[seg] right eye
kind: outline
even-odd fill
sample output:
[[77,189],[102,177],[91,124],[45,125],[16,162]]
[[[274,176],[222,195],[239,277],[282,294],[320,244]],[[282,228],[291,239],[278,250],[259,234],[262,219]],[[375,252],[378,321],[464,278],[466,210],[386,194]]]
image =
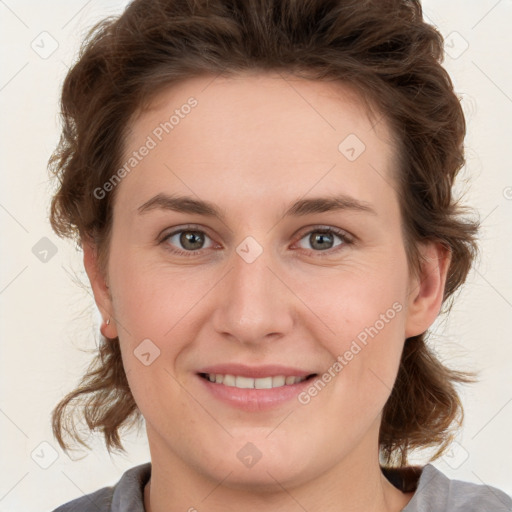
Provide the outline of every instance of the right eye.
[[[160,242],[160,243],[165,245],[167,249],[176,254],[187,256],[200,254],[201,250],[206,248],[210,248],[215,245],[208,235],[204,231],[197,229],[192,229],[189,227],[178,229],[166,235]],[[210,244],[205,248],[205,241],[210,239]]]

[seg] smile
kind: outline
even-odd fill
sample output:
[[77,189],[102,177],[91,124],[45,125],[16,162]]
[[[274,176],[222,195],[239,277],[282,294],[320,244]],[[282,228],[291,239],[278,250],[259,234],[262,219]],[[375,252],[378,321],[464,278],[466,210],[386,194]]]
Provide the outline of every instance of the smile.
[[241,389],[270,389],[297,384],[313,376],[286,376],[282,375],[270,376],[258,378],[254,378],[237,375],[225,374],[218,374],[202,373],[199,375],[213,383],[220,384]]

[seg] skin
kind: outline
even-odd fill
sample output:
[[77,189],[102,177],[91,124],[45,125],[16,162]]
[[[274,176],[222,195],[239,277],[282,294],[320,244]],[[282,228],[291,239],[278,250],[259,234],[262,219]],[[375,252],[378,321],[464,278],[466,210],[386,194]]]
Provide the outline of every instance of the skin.
[[[152,464],[151,483],[145,488],[145,507],[153,512],[193,510],[208,511],[366,511],[400,511],[413,497],[394,488],[379,471],[378,432],[383,408],[393,385],[406,338],[426,331],[440,311],[449,257],[437,243],[427,243],[420,248],[425,260],[420,275],[409,275],[395,183],[394,151],[391,134],[385,120],[372,124],[358,98],[347,86],[268,74],[248,74],[230,78],[196,77],[159,93],[152,107],[133,120],[126,147],[126,155],[139,148],[158,125],[193,95],[199,104],[117,185],[110,250],[106,272],[100,270],[94,245],[84,242],[84,261],[99,309],[112,322],[101,329],[108,338],[119,336],[124,365],[133,395],[146,421]],[[273,411],[245,412],[212,398],[195,373],[206,365],[237,362],[250,365],[281,364],[324,373],[362,331],[375,323],[395,302],[402,308],[307,406],[294,399]],[[190,196],[213,203],[224,213],[224,219],[154,208],[140,215],[138,207],[161,192]],[[283,217],[284,210],[297,199],[345,194],[372,207],[374,213],[349,209]],[[162,236],[190,223],[207,235],[198,255],[175,255],[171,249],[193,252],[181,244],[179,235],[160,243]],[[355,161],[349,161],[337,148],[349,134],[356,134],[367,148]],[[321,227],[339,228],[350,234],[351,244],[333,235],[321,251],[311,238]],[[254,238],[264,251],[253,263],[247,263],[235,250],[248,235]],[[145,367],[133,352],[148,337],[160,350],[160,356]],[[246,468],[236,453],[250,441],[263,455],[253,467]]]

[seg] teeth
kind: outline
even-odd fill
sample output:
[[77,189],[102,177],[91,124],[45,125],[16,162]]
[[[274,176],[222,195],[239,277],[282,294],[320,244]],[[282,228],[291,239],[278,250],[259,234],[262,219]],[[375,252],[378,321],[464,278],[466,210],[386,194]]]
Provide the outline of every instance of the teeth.
[[[270,389],[273,387],[280,387],[279,382],[276,380],[274,384],[274,382],[273,377],[267,377],[265,378],[260,378],[254,379],[254,387],[257,389]],[[275,379],[278,379],[278,377],[275,377]]]
[[255,380],[253,379],[240,376],[235,377],[235,387],[246,389],[247,388],[254,388],[255,386]]
[[218,377],[222,380],[218,381],[217,380],[217,375],[215,375],[215,381],[221,383],[222,383],[227,386],[234,386],[236,385],[235,378],[233,375],[218,375]]
[[285,386],[286,385],[292,385],[304,381],[307,377],[283,376],[271,376],[260,378],[252,378],[241,376],[236,376],[228,374],[206,374],[206,378],[210,381],[230,387],[236,387],[242,389],[268,389]]

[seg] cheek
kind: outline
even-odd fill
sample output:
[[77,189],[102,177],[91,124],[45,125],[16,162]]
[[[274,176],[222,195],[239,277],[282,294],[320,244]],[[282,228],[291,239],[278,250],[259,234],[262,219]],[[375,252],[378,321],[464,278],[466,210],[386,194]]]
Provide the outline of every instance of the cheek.
[[[321,321],[312,321],[309,326],[317,340],[321,338],[332,359],[332,363],[326,370],[323,376],[332,393],[336,395],[340,414],[361,420],[361,404],[364,403],[370,417],[381,409],[390,393],[396,376],[405,339],[405,329],[407,286],[407,272],[382,265],[378,271],[361,273],[346,273],[337,280],[326,280],[322,287],[322,293],[305,290],[304,303],[316,304]],[[406,265],[397,258],[394,268],[406,270]]]
[[[133,397],[144,417],[151,418],[157,415],[162,427],[171,429],[173,425],[180,421],[179,412],[186,407],[186,401],[174,377],[176,360],[186,346],[186,340],[191,338],[187,334],[187,314],[195,297],[188,296],[182,284],[159,272],[153,271],[127,259],[116,269],[115,294],[113,301],[116,318],[121,325],[118,330],[124,368]],[[173,404],[173,408],[166,408],[166,414],[161,417],[158,411],[162,409],[161,396],[163,391],[167,402]]]
[[124,367],[133,394],[143,413],[157,402],[153,398],[157,389],[165,389],[174,396],[173,402],[177,408],[180,401],[180,389],[174,382],[171,375],[176,375],[176,366],[188,352],[194,349],[193,339],[204,317],[197,318],[198,306],[207,288],[204,283],[210,282],[204,272],[173,271],[159,264],[148,263],[135,253],[116,259],[116,252],[112,250],[111,281],[113,304],[121,347]]
[[[395,271],[392,265],[381,264],[359,270],[336,273],[316,281],[314,286],[309,282],[303,282],[299,287],[301,299],[317,317],[316,323],[325,331],[329,331],[328,342],[331,349],[336,351],[349,349],[350,341],[357,339],[363,343],[381,333],[384,338],[401,338],[404,331],[404,315],[399,313],[405,311],[407,296],[407,277],[405,271]],[[394,262],[398,268],[404,268],[399,261]]]
[[134,342],[145,338],[165,339],[175,327],[194,307],[204,294],[204,276],[199,272],[173,271],[160,264],[147,263],[135,254],[118,260],[119,264],[112,267],[111,276],[113,295],[113,305],[117,318],[124,328],[124,333],[120,333],[126,339],[132,338]]

